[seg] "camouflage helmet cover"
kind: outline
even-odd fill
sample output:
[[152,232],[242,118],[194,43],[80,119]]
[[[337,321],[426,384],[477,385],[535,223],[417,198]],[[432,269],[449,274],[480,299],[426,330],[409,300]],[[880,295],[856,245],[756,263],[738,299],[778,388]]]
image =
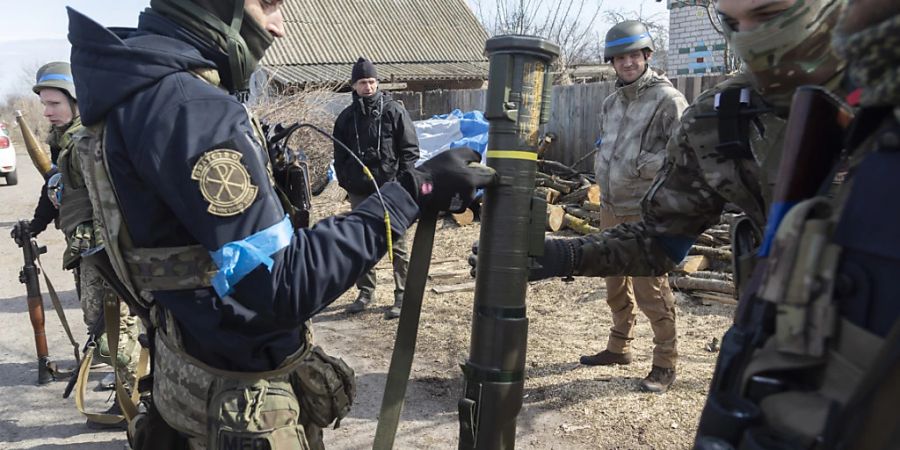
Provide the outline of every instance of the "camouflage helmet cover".
[[631,20],[627,20],[614,25],[607,33],[605,38],[604,59],[606,61],[613,59],[613,57],[637,50],[649,49],[651,51],[656,51],[650,34],[646,26],[642,22]]
[[788,107],[795,88],[805,84],[819,84],[834,89],[839,84],[845,63],[835,52],[831,46],[831,36],[846,0],[797,0],[796,3],[772,19],[749,31],[739,31],[732,28],[725,20],[721,20],[725,35],[736,55],[742,59],[754,85],[765,98],[777,106]]
[[37,72],[35,84],[32,89],[35,94],[39,94],[42,89],[47,88],[53,88],[61,90],[71,97],[73,100],[77,100],[70,64],[66,62],[50,62],[41,67]]

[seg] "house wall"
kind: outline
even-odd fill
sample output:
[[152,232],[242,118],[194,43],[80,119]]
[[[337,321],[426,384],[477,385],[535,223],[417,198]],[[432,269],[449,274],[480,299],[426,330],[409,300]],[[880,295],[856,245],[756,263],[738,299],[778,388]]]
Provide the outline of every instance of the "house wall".
[[675,77],[716,75],[724,73],[725,62],[724,58],[726,45],[724,39],[715,29],[710,22],[710,18],[707,11],[710,0],[668,0],[668,6],[670,13],[668,62],[668,73]]

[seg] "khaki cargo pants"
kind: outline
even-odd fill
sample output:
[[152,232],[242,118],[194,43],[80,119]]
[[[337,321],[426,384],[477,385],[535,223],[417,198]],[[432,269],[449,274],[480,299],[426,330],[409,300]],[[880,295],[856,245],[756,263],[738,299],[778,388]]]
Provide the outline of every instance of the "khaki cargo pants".
[[[677,357],[676,311],[674,297],[668,283],[668,279],[666,275],[658,277],[606,277],[607,301],[612,313],[613,325],[608,339],[607,350],[616,353],[630,352],[630,343],[634,338],[634,328],[637,316],[635,306],[639,308],[649,320],[654,336],[654,344],[653,365],[665,368],[675,368]],[[606,208],[601,213],[601,226],[605,229],[624,223],[640,222],[640,215],[617,216]]]

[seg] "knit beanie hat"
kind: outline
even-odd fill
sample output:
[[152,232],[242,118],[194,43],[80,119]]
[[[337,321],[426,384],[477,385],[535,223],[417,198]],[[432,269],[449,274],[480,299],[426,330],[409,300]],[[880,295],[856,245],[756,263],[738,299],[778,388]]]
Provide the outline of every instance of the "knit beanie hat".
[[351,84],[354,83],[360,79],[369,78],[377,78],[377,72],[373,63],[369,60],[363,57],[360,57],[357,62],[353,65],[351,79]]

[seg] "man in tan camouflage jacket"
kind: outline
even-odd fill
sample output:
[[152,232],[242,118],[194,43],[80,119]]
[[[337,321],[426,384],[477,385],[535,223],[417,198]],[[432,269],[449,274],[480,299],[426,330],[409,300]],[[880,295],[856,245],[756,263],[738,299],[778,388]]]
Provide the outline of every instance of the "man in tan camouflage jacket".
[[[610,228],[623,223],[640,222],[640,202],[665,161],[665,146],[678,124],[682,113],[688,105],[684,96],[664,77],[654,72],[649,65],[654,46],[646,26],[637,21],[625,21],[616,25],[607,33],[604,59],[613,64],[618,78],[616,90],[604,100],[600,120],[600,146],[596,163],[596,179],[601,188],[602,198],[601,227]],[[677,354],[674,298],[665,275],[649,277],[606,276],[607,302],[612,312],[613,322],[606,349],[594,355],[582,356],[580,362],[586,365],[629,364],[632,360],[630,344],[634,337],[634,327],[637,317],[635,307],[639,307],[649,320],[653,331],[655,347],[651,373],[640,383],[642,391],[664,392],[674,380]]]

